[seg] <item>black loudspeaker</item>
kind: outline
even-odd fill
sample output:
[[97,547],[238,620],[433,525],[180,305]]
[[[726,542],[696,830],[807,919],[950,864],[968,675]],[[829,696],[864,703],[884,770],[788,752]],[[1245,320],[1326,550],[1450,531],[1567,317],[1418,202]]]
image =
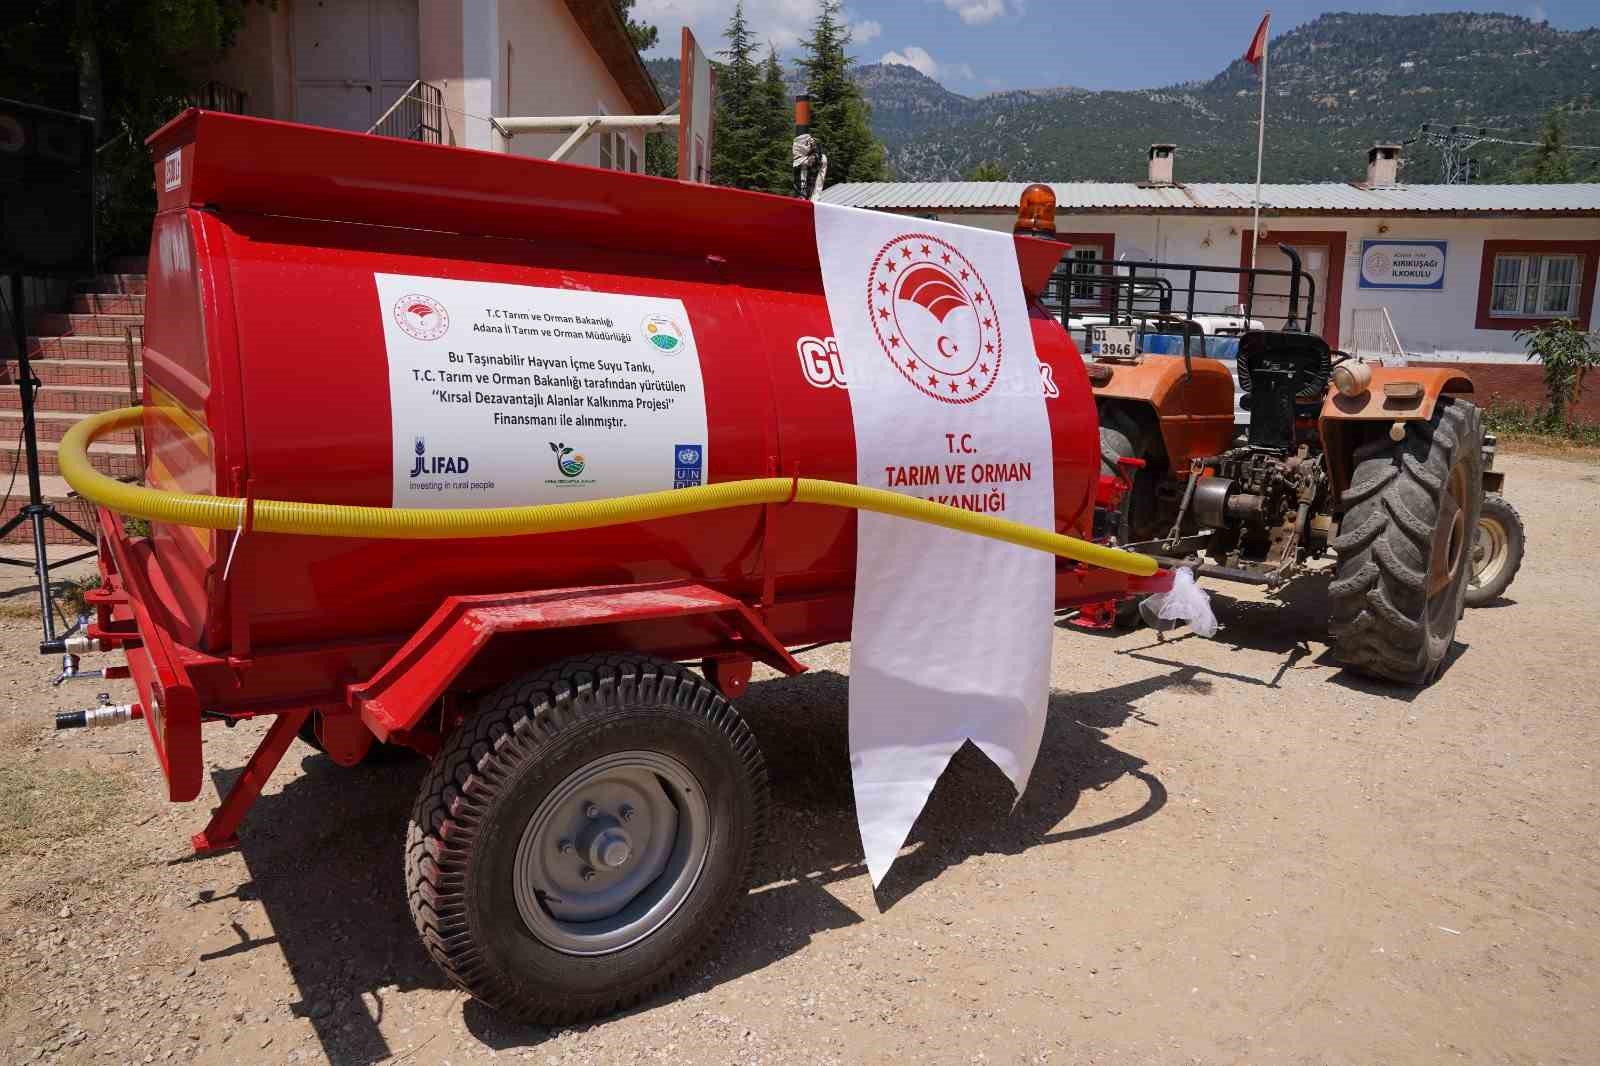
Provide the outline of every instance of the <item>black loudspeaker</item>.
[[94,272],[93,186],[94,164],[93,123],[88,117],[0,98],[0,272],[42,277],[80,277]]

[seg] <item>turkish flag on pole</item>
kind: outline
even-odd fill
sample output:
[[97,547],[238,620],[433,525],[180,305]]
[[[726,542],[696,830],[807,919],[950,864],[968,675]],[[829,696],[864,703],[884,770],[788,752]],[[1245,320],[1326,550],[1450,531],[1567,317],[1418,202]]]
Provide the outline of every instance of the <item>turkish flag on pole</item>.
[[1259,67],[1265,55],[1269,29],[1270,12],[1267,12],[1261,21],[1247,49],[1242,58],[1253,65]]

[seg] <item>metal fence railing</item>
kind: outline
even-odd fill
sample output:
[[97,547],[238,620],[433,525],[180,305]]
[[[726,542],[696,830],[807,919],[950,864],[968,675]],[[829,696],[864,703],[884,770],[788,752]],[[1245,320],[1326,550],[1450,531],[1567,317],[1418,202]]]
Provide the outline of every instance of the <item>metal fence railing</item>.
[[1313,277],[1299,267],[1299,258],[1292,248],[1280,246],[1291,261],[1291,268],[1241,267],[1090,258],[1065,258],[1051,278],[1041,299],[1075,336],[1100,325],[1133,327],[1139,333],[1171,333],[1182,337],[1240,333],[1254,329],[1315,332],[1316,283]]
[[188,105],[197,108],[234,114],[245,114],[246,93],[217,81],[210,81],[192,90],[187,99]]
[[442,143],[443,113],[443,94],[439,87],[419,79],[413,82],[376,122],[367,130],[369,134],[434,143]]

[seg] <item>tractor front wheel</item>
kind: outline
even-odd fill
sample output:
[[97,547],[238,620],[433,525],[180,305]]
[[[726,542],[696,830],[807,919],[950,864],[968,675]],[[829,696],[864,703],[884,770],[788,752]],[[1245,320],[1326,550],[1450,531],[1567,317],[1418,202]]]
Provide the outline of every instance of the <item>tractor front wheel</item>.
[[510,1018],[543,1024],[563,1024],[620,1010],[656,992],[693,963],[719,933],[746,888],[764,832],[768,798],[764,764],[756,742],[737,712],[708,681],[676,664],[640,656],[619,655],[573,659],[499,689],[459,728],[436,759],[416,801],[407,837],[406,872],[410,908],[426,949],[454,983]]
[[1453,640],[1471,573],[1471,551],[1483,501],[1481,478],[1481,422],[1477,407],[1461,399],[1441,398],[1429,422],[1407,422],[1405,438],[1395,444],[1386,435],[1357,447],[1351,484],[1343,495],[1345,511],[1333,546],[1339,558],[1329,591],[1332,608],[1331,630],[1336,658],[1359,672],[1416,686],[1426,684],[1437,675]]
[[1509,501],[1499,495],[1485,496],[1479,518],[1472,554],[1472,571],[1465,597],[1466,606],[1476,608],[1493,603],[1503,595],[1514,579],[1522,563],[1525,544],[1525,530],[1519,514]]

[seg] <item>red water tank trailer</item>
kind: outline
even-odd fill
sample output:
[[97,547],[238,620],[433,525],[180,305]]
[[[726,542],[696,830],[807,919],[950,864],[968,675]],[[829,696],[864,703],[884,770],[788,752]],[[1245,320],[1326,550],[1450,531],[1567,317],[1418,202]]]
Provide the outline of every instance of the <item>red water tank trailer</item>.
[[[776,476],[854,482],[856,465],[849,401],[830,336],[809,202],[604,170],[190,110],[151,137],[159,206],[152,237],[144,358],[146,483],[152,488],[246,499],[235,530],[160,523],[136,538],[110,510],[100,511],[102,589],[93,594],[95,647],[124,647],[148,727],[174,800],[193,800],[202,788],[201,723],[273,716],[262,746],[195,846],[222,848],[296,734],[351,766],[379,742],[415,749],[434,760],[411,823],[407,869],[417,927],[435,958],[467,990],[519,1017],[552,1021],[610,1011],[658,988],[704,946],[742,888],[762,829],[766,771],[733,706],[757,660],[796,674],[792,646],[848,639],[856,554],[852,510],[783,501],[573,532],[476,539],[363,539],[288,535],[252,529],[253,499],[391,507],[396,434],[379,275],[408,276],[681,301],[696,342],[703,380],[708,484]],[[1057,531],[1088,538],[1101,477],[1096,414],[1083,364],[1065,330],[1036,302],[1064,246],[1021,236],[1016,241],[1036,349],[1049,381]],[[1170,574],[1141,579],[1060,560],[1056,599],[1061,607],[1165,588]],[[546,430],[529,430],[530,466],[550,462]]]

